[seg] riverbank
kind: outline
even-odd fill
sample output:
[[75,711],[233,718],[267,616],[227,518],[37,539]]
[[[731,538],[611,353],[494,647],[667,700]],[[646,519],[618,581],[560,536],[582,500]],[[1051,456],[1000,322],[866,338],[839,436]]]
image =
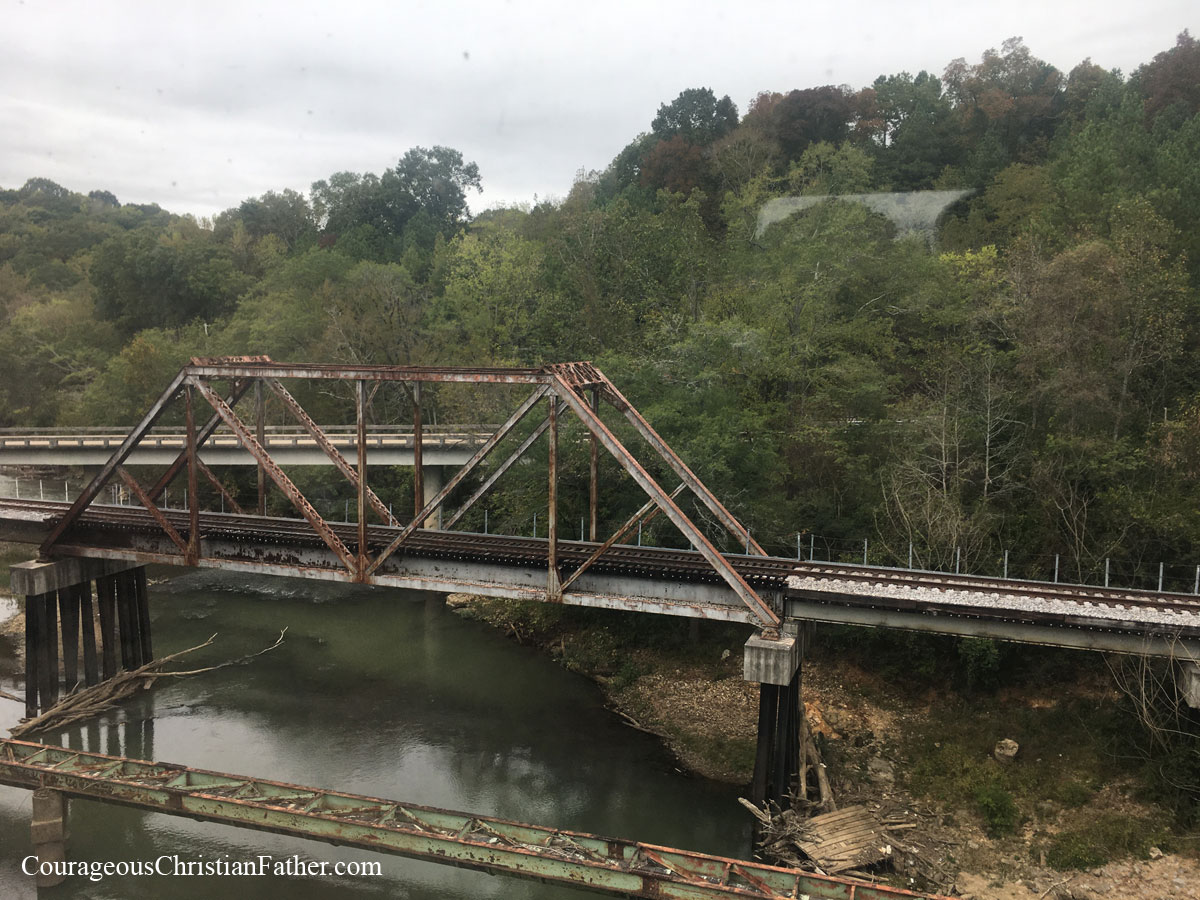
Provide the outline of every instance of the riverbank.
[[[904,837],[957,878],[960,893],[983,900],[1088,900],[1108,892],[1137,900],[1171,897],[1200,897],[1200,830],[1177,817],[1140,757],[1138,728],[1108,666],[1121,664],[1096,654],[1012,647],[845,629],[819,629],[803,673],[805,707],[841,805],[860,803],[906,816],[911,825]],[[455,595],[450,602],[459,614],[486,622],[520,643],[538,646],[568,668],[592,677],[603,689],[611,709],[635,726],[659,735],[686,770],[705,777],[746,785],[752,774],[758,687],[741,681],[741,651],[749,628],[704,621],[697,626],[679,620]],[[1003,739],[1017,742],[1016,758],[1002,763],[992,752]]]

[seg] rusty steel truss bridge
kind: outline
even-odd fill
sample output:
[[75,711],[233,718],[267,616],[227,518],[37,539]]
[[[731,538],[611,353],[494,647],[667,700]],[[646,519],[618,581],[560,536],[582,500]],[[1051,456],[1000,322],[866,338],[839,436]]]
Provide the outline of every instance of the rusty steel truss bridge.
[[[395,367],[282,364],[261,356],[194,360],[182,369],[73,502],[0,500],[0,540],[38,544],[38,559],[11,567],[13,591],[26,598],[26,705],[29,716],[52,705],[61,692],[146,663],[153,656],[144,565],[158,563],[597,607],[746,623],[756,627],[744,650],[744,678],[761,685],[757,753],[751,799],[784,802],[799,768],[800,664],[810,622],[896,628],[1163,657],[1179,662],[1186,699],[1200,706],[1200,597],[810,562],[770,556],[602,372],[585,362],[522,368]],[[453,476],[427,481],[421,391],[430,384],[472,390],[500,384],[523,395],[507,419],[490,433],[473,435],[469,456]],[[477,503],[545,438],[545,537],[538,538],[455,530]],[[293,481],[271,449],[266,413],[268,401],[276,415],[286,415],[345,479],[357,502],[354,522],[331,522]],[[396,498],[379,495],[367,478],[375,454],[367,418],[379,391],[399,389],[411,408],[412,513],[395,515]],[[644,493],[646,503],[604,539],[598,531],[601,450]],[[565,540],[559,523],[560,465],[570,452],[587,453],[587,540]],[[244,508],[204,459],[208,443],[231,437],[257,468],[257,500]],[[298,384],[353,401],[353,441],[317,424],[292,391]],[[183,419],[180,444],[160,459],[158,475],[130,472],[143,446],[162,445],[156,427],[164,416]],[[628,536],[659,514],[671,522],[687,549],[630,546]],[[139,506],[103,504],[105,487],[115,480]],[[186,481],[185,507],[166,509],[164,493],[177,478]],[[272,485],[294,512],[288,516],[266,515]],[[582,425],[583,439],[559,440],[569,419]],[[78,755],[55,764],[67,771],[81,765]],[[220,500],[223,513],[205,507],[204,494]]]

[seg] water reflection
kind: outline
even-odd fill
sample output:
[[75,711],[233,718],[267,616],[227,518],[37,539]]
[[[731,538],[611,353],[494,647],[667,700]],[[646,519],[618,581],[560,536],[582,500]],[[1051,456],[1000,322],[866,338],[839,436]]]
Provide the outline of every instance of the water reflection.
[[[463,621],[426,596],[389,590],[198,572],[151,588],[156,651],[169,654],[219,634],[213,646],[189,657],[188,669],[235,658],[268,646],[286,625],[288,638],[280,648],[250,662],[187,679],[163,679],[155,688],[98,720],[44,738],[76,748],[172,762],[726,854],[745,855],[750,836],[732,788],[682,776],[655,740],[624,726],[604,710],[597,689],[533,651],[510,643],[486,627]],[[228,880],[207,878],[112,878],[95,885],[73,880],[53,895],[66,898],[210,897],[221,890],[243,897],[410,897],[591,897],[560,888],[87,802],[72,804],[70,855],[76,859],[141,859],[166,854],[244,859],[263,853],[320,860],[379,860],[384,878],[274,878]],[[17,869],[28,845],[28,793],[0,788],[0,896],[32,896],[32,887]],[[0,707],[0,728],[12,724],[21,710]]]

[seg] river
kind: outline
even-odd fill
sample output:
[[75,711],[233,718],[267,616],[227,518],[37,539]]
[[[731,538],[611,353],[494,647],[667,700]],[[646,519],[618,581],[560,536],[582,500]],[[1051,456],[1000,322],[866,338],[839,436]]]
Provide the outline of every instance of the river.
[[[656,739],[626,726],[604,708],[599,688],[544,657],[419,595],[396,590],[201,571],[151,585],[151,610],[157,656],[192,646],[217,633],[215,645],[189,657],[187,669],[236,658],[270,645],[285,626],[287,638],[279,648],[248,663],[184,679],[167,679],[97,722],[42,736],[48,742],[278,780],[733,856],[746,856],[751,840],[748,818],[736,803],[737,789],[682,774]],[[76,877],[46,895],[58,898],[279,898],[556,898],[596,896],[554,886],[87,801],[71,801],[69,855],[73,860],[124,861],[178,854],[187,860],[249,860],[261,854],[313,861],[379,861],[380,876],[108,877],[96,883]],[[29,847],[29,791],[0,787],[0,898],[35,897],[32,881],[19,870]],[[18,704],[0,699],[0,729],[6,732],[23,711]],[[16,601],[0,599],[0,619],[16,611]],[[16,692],[22,687],[8,677],[0,685]]]

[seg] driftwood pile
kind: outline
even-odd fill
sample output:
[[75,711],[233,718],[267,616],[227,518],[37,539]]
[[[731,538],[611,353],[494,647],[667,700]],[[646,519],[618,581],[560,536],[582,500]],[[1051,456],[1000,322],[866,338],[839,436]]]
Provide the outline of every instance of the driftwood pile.
[[165,671],[164,666],[213,643],[215,634],[201,644],[154,660],[134,670],[123,671],[96,685],[76,690],[68,694],[56,704],[35,717],[25,720],[9,730],[12,737],[17,738],[41,731],[62,728],[73,723],[93,717],[109,709],[138,691],[152,686],[157,679],[164,677],[188,677],[243,663],[277,648],[283,641],[286,627],[273,644],[253,654],[208,667],[183,671]]

